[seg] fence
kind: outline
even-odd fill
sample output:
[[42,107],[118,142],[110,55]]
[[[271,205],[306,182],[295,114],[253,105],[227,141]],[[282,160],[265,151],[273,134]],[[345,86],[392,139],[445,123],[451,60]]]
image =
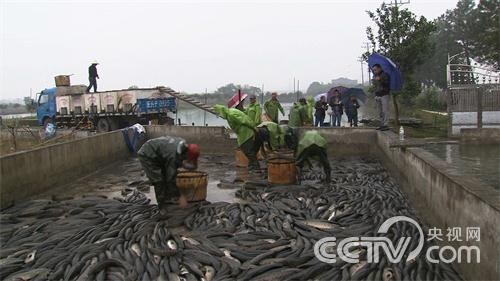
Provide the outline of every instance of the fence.
[[[482,107],[482,111],[500,111],[500,84],[493,85],[473,85],[449,88],[448,93],[448,112],[478,112],[478,107]],[[480,104],[478,104],[478,100],[482,100]]]

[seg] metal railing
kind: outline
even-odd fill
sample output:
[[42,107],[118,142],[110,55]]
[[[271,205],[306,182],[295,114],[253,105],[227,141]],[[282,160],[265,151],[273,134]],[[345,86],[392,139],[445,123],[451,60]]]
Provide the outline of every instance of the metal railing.
[[489,85],[472,85],[459,87],[455,87],[448,89],[448,112],[478,112],[478,101],[481,101],[480,105],[483,111],[500,111],[500,84],[493,84]]
[[447,64],[447,83],[449,87],[464,85],[472,85],[495,84],[500,84],[500,72],[486,67],[473,65],[461,64]]

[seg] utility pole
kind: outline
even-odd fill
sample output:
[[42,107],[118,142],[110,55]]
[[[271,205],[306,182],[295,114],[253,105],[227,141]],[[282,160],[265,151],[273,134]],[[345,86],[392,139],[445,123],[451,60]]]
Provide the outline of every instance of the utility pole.
[[300,89],[299,91],[300,86],[299,88],[300,83],[299,85],[300,81],[301,80],[297,80],[297,92],[296,97],[297,95],[297,102],[299,99],[299,95]]
[[[371,85],[371,70],[369,65],[367,64],[368,75],[367,76],[368,81],[368,85]],[[370,52],[370,42],[365,42],[366,46],[362,46],[362,48],[366,47],[366,53],[369,54]]]
[[296,81],[295,76],[293,79],[293,91],[294,95],[296,92],[295,88],[296,84],[295,85]]
[[[207,126],[206,119],[206,110],[204,110],[204,120],[203,122],[204,126]],[[204,102],[206,106],[207,103],[207,87],[205,90],[205,100]]]
[[362,84],[364,87],[364,77],[363,62],[363,58],[360,56],[358,59],[358,61],[360,62],[361,68],[361,72]]
[[262,84],[261,97],[261,102],[260,102],[262,106],[264,103],[264,84]]

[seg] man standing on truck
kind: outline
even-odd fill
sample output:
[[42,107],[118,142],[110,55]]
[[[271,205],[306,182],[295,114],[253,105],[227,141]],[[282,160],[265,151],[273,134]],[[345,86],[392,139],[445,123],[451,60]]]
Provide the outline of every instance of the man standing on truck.
[[88,69],[89,75],[89,85],[87,88],[87,92],[89,92],[92,87],[94,88],[94,92],[97,92],[97,83],[96,79],[99,79],[99,76],[97,72],[97,68],[98,62],[94,61],[89,67]]
[[166,205],[178,202],[180,208],[186,208],[188,204],[187,199],[182,190],[179,190],[176,185],[177,168],[183,167],[188,170],[195,170],[197,167],[197,161],[200,153],[198,145],[194,144],[188,144],[184,139],[177,137],[166,136],[162,137],[156,138],[147,141],[140,149],[137,154],[143,168],[147,176],[154,188],[158,206],[162,215],[166,215]]

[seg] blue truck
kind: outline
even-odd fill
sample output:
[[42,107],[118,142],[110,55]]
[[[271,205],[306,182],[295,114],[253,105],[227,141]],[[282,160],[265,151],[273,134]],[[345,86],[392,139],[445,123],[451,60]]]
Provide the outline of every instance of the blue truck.
[[37,94],[36,102],[38,124],[45,126],[51,122],[59,127],[74,127],[94,129],[100,132],[110,131],[126,127],[136,123],[145,125],[151,122],[158,124],[173,124],[174,120],[168,116],[168,112],[175,113],[176,109],[176,98],[168,95],[160,88],[138,88],[90,93],[86,91],[86,86],[82,85],[75,86],[62,86],[46,89]]

